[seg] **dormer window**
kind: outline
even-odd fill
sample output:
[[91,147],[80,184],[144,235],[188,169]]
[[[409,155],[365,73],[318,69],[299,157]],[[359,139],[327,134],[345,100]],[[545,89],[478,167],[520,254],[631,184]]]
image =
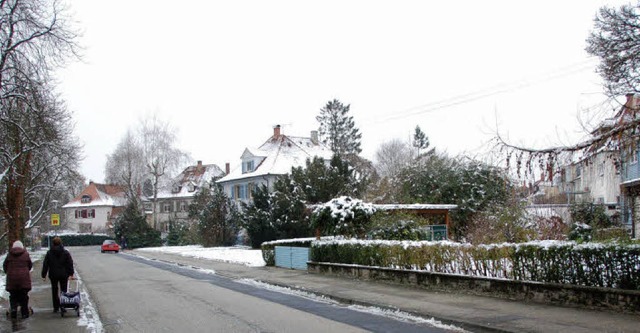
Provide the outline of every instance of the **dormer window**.
[[179,193],[181,190],[181,186],[176,184],[174,185],[173,185],[172,189],[172,193]]
[[243,173],[253,172],[254,170],[254,161],[252,160],[248,161],[243,162]]
[[193,192],[197,189],[196,188],[195,184],[189,184],[188,187],[188,192]]
[[91,196],[87,195],[83,195],[81,198],[81,203],[90,203],[91,201]]

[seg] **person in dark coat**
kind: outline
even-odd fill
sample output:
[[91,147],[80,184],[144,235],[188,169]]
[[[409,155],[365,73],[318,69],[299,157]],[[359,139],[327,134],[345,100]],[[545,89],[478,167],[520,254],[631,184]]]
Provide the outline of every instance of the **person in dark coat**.
[[64,311],[64,309],[60,310],[60,305],[59,292],[67,292],[68,279],[74,279],[74,270],[72,257],[68,251],[62,246],[62,240],[58,237],[54,237],[52,246],[48,251],[45,256],[43,263],[41,277],[46,280],[47,272],[51,283],[53,306],[53,312]]
[[30,256],[24,247],[22,242],[17,239],[13,244],[3,263],[3,269],[6,275],[6,289],[9,293],[10,310],[11,318],[17,318],[17,308],[20,307],[22,318],[29,318],[29,310],[28,303],[29,301],[28,292],[32,289],[30,271],[33,266]]

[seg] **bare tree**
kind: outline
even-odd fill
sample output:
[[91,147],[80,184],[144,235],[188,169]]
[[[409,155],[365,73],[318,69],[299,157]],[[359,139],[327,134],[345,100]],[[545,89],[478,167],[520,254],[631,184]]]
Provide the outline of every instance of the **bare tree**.
[[73,127],[70,114],[61,102],[45,90],[47,86],[30,84],[17,89],[23,96],[19,98],[8,98],[0,99],[0,107],[4,115],[0,120],[0,157],[5,171],[0,182],[0,210],[2,219],[6,221],[9,242],[22,238],[27,218],[26,210],[28,206],[32,213],[31,222],[38,221],[41,216],[47,213],[52,194],[59,190],[64,182],[77,176],[78,161],[81,148],[73,134]]
[[160,190],[169,185],[170,180],[189,159],[189,154],[176,147],[177,135],[177,130],[168,123],[160,119],[155,113],[140,120],[138,127],[135,131],[129,130],[121,140],[113,153],[107,156],[107,162],[105,168],[106,182],[126,186],[129,201],[136,201],[136,206],[142,190],[146,193],[146,185],[151,185],[150,193],[153,205],[153,227],[157,229],[157,195]]
[[389,141],[382,143],[378,148],[376,152],[375,167],[381,177],[385,177],[392,178],[398,174],[402,169],[410,165],[417,155],[417,150],[412,147],[409,143],[397,138],[396,138]]
[[107,156],[107,161],[105,169],[105,177],[107,183],[123,185],[127,187],[127,195],[130,200],[138,197],[141,187],[143,183],[146,171],[143,156],[143,149],[140,139],[129,129],[117,146],[113,153]]
[[153,227],[157,230],[157,196],[160,188],[164,185],[163,182],[169,180],[188,159],[188,154],[176,147],[177,135],[176,137],[177,130],[172,127],[168,122],[164,122],[155,115],[142,120],[140,131],[140,136],[143,152],[144,163],[146,174],[152,183],[153,199]]
[[70,57],[77,56],[76,33],[69,27],[64,9],[58,1],[34,0],[0,0],[0,216],[0,222],[7,226],[2,238],[7,236],[10,242],[22,238],[28,209],[32,211],[32,223],[46,212],[50,198],[65,178],[75,175],[79,156],[80,146],[72,135],[73,128],[69,112],[57,96],[51,93],[53,89],[51,75],[52,70],[61,65]]

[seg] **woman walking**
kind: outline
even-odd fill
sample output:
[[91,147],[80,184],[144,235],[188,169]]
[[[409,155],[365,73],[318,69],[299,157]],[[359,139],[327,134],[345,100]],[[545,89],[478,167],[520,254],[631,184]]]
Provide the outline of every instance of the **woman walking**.
[[62,246],[62,241],[59,237],[55,237],[51,248],[46,254],[43,263],[41,277],[46,280],[47,272],[51,283],[53,306],[53,312],[64,311],[64,309],[60,309],[60,292],[67,292],[68,279],[73,279],[74,271],[72,258],[69,252]]
[[30,313],[28,304],[29,300],[28,292],[31,290],[31,280],[30,271],[33,265],[29,255],[21,241],[18,240],[13,243],[8,255],[7,255],[3,264],[3,269],[6,275],[6,289],[9,293],[10,309],[10,314],[11,318],[17,318],[17,310],[20,306],[21,316],[23,319],[28,318]]

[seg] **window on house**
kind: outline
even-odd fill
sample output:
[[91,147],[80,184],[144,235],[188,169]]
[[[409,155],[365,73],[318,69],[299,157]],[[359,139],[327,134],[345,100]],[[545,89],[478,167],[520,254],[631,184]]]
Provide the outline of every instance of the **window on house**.
[[188,209],[188,205],[186,201],[182,201],[180,204],[180,211],[182,212],[186,212]]
[[638,163],[638,155],[637,151],[636,151],[632,149],[630,152],[630,164],[634,164]]
[[248,185],[246,184],[243,184],[239,185],[235,185],[233,188],[233,199],[237,200],[241,199],[242,200],[246,200],[249,198],[248,189]]
[[88,212],[88,218],[95,218],[95,209],[89,209]]
[[603,177],[604,175],[604,162],[598,165],[598,172],[599,176]]
[[577,167],[576,165],[576,178],[580,178],[582,173],[582,168],[579,164]]
[[197,187],[193,184],[189,184],[188,187],[188,192],[194,192],[196,188]]
[[162,212],[167,213],[172,211],[172,207],[171,203],[163,203],[162,208]]
[[252,160],[248,161],[245,161],[243,164],[243,173],[245,173],[254,171],[254,161]]
[[90,203],[91,201],[91,196],[87,195],[83,195],[81,198],[81,203]]
[[88,210],[84,209],[82,210],[81,211],[81,218],[87,218],[88,216],[87,211]]

